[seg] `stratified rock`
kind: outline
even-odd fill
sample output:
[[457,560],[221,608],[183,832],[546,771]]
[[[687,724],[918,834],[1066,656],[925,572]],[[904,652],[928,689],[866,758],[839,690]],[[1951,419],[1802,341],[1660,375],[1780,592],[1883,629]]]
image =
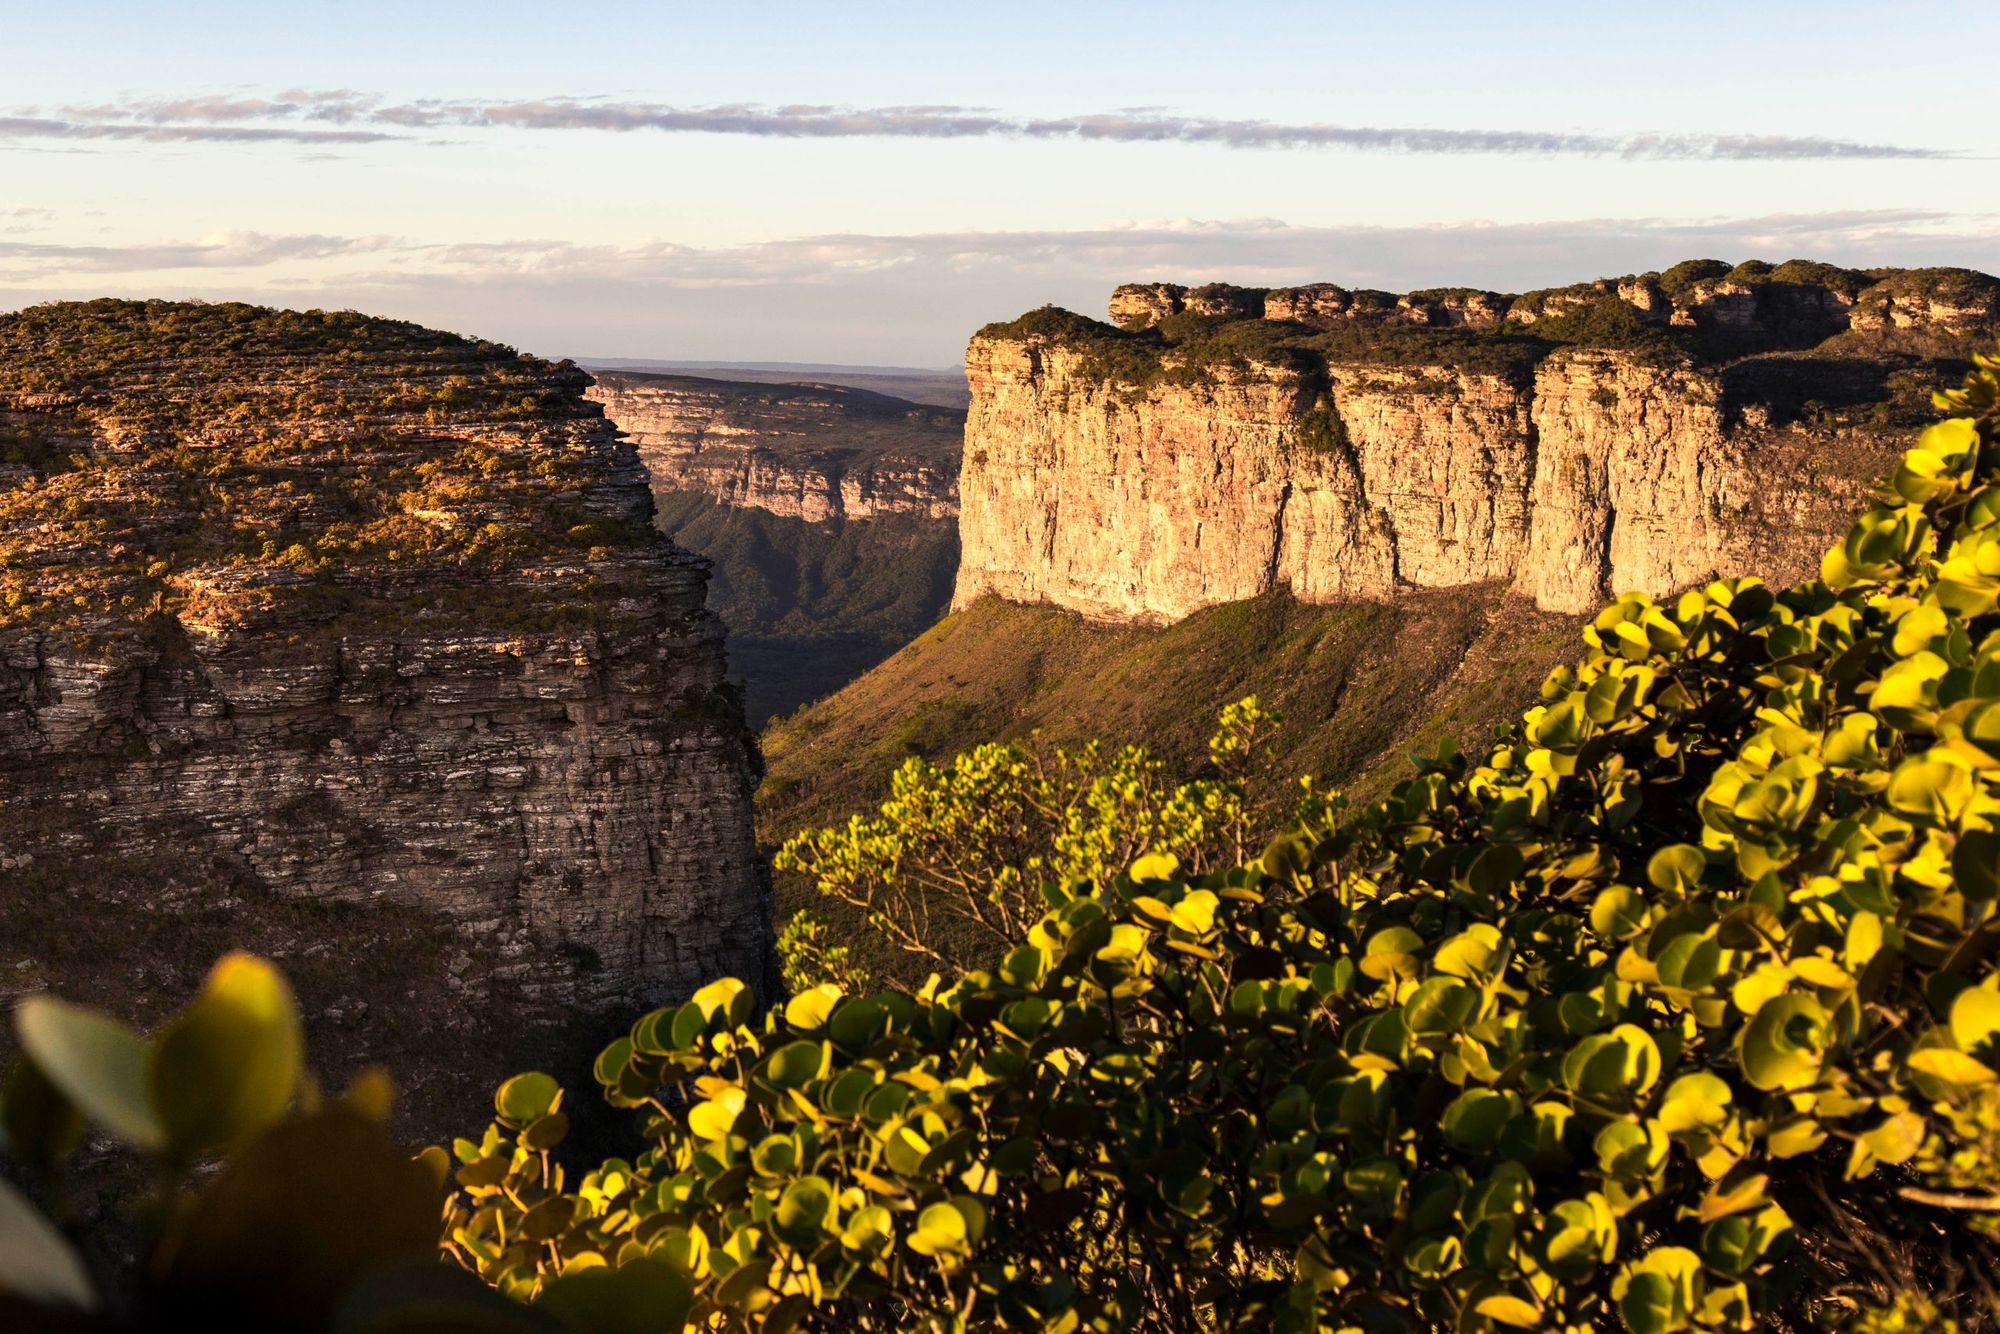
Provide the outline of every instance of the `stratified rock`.
[[[764,978],[769,930],[749,808],[758,763],[724,670],[722,626],[704,607],[704,570],[654,531],[645,472],[632,448],[583,396],[584,375],[498,347],[362,316],[159,303],[92,302],[0,317],[0,528],[0,851],[32,858],[40,886],[95,895],[213,894],[386,907],[443,918],[480,962],[451,988],[582,1008],[664,1002],[724,973]],[[106,865],[162,867],[159,886],[101,884]],[[87,998],[89,979],[41,978]]]
[[828,385],[743,384],[684,376],[605,371],[597,373],[587,394],[635,444],[659,491],[702,491],[722,504],[817,522],[908,514],[939,520],[956,519],[957,454],[964,414],[862,390]]
[[635,443],[652,476],[660,526],[680,545],[713,560],[709,604],[729,626],[732,667],[744,682],[746,712],[753,726],[838,689],[927,629],[945,612],[957,559],[957,478],[965,414],[860,389],[820,384],[758,384],[682,376],[602,372],[589,392]]
[[1720,575],[1755,573],[1780,584],[1806,576],[1926,413],[1929,389],[1953,381],[2000,324],[2000,281],[1959,270],[1858,272],[1794,261],[1783,266],[1695,264],[1513,297],[1467,289],[1394,297],[1321,285],[1271,291],[1256,318],[1190,333],[1175,326],[1126,332],[1047,309],[975,335],[966,362],[974,393],[960,484],[963,554],[953,607],[987,595],[1069,608],[1102,619],[1160,623],[1283,587],[1305,601],[1372,600],[1505,578],[1547,611],[1581,613],[1630,588],[1664,595]]
[[1185,309],[1186,288],[1170,284],[1125,284],[1115,289],[1109,301],[1109,314],[1112,322],[1122,327],[1135,330],[1150,327],[1164,319]]

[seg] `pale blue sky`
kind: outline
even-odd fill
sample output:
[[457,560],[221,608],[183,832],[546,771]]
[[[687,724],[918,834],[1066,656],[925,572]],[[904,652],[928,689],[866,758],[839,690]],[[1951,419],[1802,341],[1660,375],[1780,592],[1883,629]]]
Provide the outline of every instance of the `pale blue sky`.
[[2000,267],[2000,181],[1981,136],[1978,71],[1953,72],[1942,56],[1994,49],[2000,12],[1985,4],[1084,4],[741,4],[23,3],[3,0],[0,25],[0,308],[57,296],[152,293],[360,307],[500,338],[549,354],[950,364],[975,325],[1051,300],[1095,313],[1118,280],[1332,281],[1399,288],[1455,281],[1512,289],[1659,266],[1691,255]]

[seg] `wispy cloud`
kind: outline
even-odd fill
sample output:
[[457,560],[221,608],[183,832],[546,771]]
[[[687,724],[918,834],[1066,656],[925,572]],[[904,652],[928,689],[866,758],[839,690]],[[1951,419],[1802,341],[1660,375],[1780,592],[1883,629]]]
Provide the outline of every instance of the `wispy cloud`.
[[119,141],[160,144],[179,143],[262,144],[276,143],[328,145],[377,143],[404,137],[388,131],[274,126],[135,122],[127,120],[94,121],[82,117],[0,116],[0,143],[12,140]]
[[184,270],[258,269],[283,264],[308,263],[395,250],[401,244],[390,238],[244,232],[226,232],[204,239],[133,244],[77,244],[43,241],[0,241],[0,271],[19,279],[29,276],[156,274]]
[[974,275],[1101,274],[1119,280],[1161,277],[1196,282],[1218,277],[1263,285],[1319,281],[1417,286],[1441,281],[1524,286],[1660,267],[1697,254],[1780,259],[1801,255],[1864,264],[1931,261],[1922,256],[1956,246],[1966,262],[1985,262],[1995,249],[2000,220],[1904,208],[1716,219],[1602,218],[1505,225],[1474,221],[1420,226],[1300,226],[1273,219],[1159,221],[1093,229],[941,232],[898,235],[828,234],[724,247],[693,247],[665,242],[605,246],[550,239],[415,247],[398,252],[397,266],[459,280],[552,283],[612,281],[690,289],[965,281]]
[[1346,125],[1185,116],[1157,108],[1133,108],[1063,117],[1023,117],[988,108],[950,105],[843,106],[730,104],[691,106],[590,97],[558,97],[524,100],[424,99],[398,102],[355,91],[297,89],[266,96],[203,95],[147,99],[0,116],[0,140],[38,138],[159,142],[362,144],[492,130],[731,135],[775,139],[1008,139],[1133,144],[1207,145],[1239,150],[1340,150],[1405,154],[1580,156],[1642,160],[1732,161],[1954,158],[1955,150],[1811,136],[1658,132],[1635,134]]
[[2000,270],[2000,217],[1902,209],[1705,218],[1588,218],[1505,225],[1474,221],[1422,226],[1303,227],[1272,219],[1164,220],[1090,229],[820,234],[752,244],[695,247],[664,240],[618,245],[534,238],[471,243],[388,236],[236,233],[197,239],[94,245],[0,237],[0,307],[43,299],[111,294],[243,299],[288,306],[351,307],[504,339],[548,353],[947,364],[979,325],[1048,302],[1099,315],[1111,287],[1121,281],[1219,279],[1262,286],[1324,281],[1397,290],[1459,283],[1513,291],[1666,266],[1691,257],[1829,260],[1857,267],[1946,264]]
[[[2000,243],[2000,219],[1915,209],[1884,209],[1706,219],[1606,218],[1507,224],[1473,221],[1412,226],[1300,226],[1273,219],[1164,220],[1098,228],[1049,230],[971,230],[902,234],[832,233],[726,246],[693,246],[663,240],[618,244],[530,238],[479,242],[435,242],[406,237],[226,232],[198,239],[116,244],[0,240],[0,264],[18,280],[32,269],[44,274],[151,274],[185,270],[285,268],[284,281],[307,281],[331,267],[353,280],[390,283],[421,276],[455,281],[559,284],[602,281],[684,289],[853,284],[882,280],[943,280],[978,273],[1094,272],[1125,278],[1210,279],[1273,284],[1326,280],[1353,283],[1476,282],[1493,287],[1627,272],[1700,254],[1774,259],[1814,256],[1854,264],[1922,262],[1925,253],[1957,246],[1968,263],[1986,262]],[[1582,256],[1601,252],[1614,258],[1584,274]],[[1554,277],[1537,278],[1545,265],[1559,265]]]

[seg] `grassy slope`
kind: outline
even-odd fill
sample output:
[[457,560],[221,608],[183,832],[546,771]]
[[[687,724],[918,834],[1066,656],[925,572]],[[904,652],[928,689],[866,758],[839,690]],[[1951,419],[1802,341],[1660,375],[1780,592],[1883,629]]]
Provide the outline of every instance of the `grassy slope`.
[[[1440,738],[1476,740],[1521,711],[1550,667],[1576,656],[1579,619],[1546,614],[1490,585],[1422,594],[1393,605],[1303,605],[1282,594],[1211,608],[1164,629],[1097,625],[1066,611],[986,600],[945,619],[874,670],[829,698],[773,723],[762,737],[769,771],[759,796],[761,834],[772,844],[804,826],[836,822],[882,798],[891,769],[912,755],[941,759],[987,740],[1018,737],[1038,728],[1052,741],[1145,742],[1187,776],[1199,772],[1217,709],[1249,692],[1285,713],[1270,800],[1279,801],[1291,778],[1309,771],[1360,796],[1383,791],[1412,750],[1434,750]],[[797,877],[777,878],[779,920],[816,897]]]

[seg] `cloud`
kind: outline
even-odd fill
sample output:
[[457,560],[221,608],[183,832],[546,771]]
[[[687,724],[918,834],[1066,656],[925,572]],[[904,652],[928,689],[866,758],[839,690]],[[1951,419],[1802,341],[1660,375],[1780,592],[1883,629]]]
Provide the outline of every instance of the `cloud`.
[[1409,154],[1584,156],[1638,160],[1768,161],[1773,160],[1945,159],[1963,156],[1955,150],[1809,136],[1671,133],[1626,134],[1342,125],[1183,116],[1148,107],[1064,117],[1020,117],[988,108],[947,105],[860,106],[731,104],[692,106],[586,97],[559,97],[525,100],[425,99],[397,102],[356,91],[295,89],[265,97],[209,95],[145,99],[0,118],[0,139],[50,138],[190,142],[357,144],[420,139],[435,131],[517,130],[730,135],[777,139],[891,138],[949,140],[994,138],[1098,143],[1211,145],[1237,150],[1339,150]]
[[945,365],[957,358],[971,329],[1049,302],[1101,317],[1109,290],[1120,281],[1226,281],[1259,286],[1324,281],[1397,290],[1461,284],[1511,292],[1651,269],[1693,257],[1827,260],[1855,267],[1957,265],[2000,271],[2000,218],[1912,208],[1707,218],[1588,218],[1505,225],[1474,220],[1425,226],[1301,226],[1274,219],[1161,220],[1090,229],[811,235],[760,243],[705,247],[658,240],[616,245],[543,238],[454,243],[421,238],[244,233],[122,245],[33,244],[0,237],[0,306],[42,299],[107,295],[226,298],[297,307],[354,308],[495,338],[548,354]]
[[[794,285],[854,285],[892,278],[946,281],[973,273],[1117,272],[1121,278],[1166,277],[1195,282],[1220,276],[1247,283],[1279,284],[1323,280],[1419,285],[1445,281],[1516,287],[1599,276],[1575,271],[1575,254],[1603,253],[1613,274],[1668,264],[1702,251],[1783,259],[1797,252],[1852,263],[1894,263],[1898,257],[1958,248],[1974,261],[1992,255],[1995,221],[1928,210],[1869,210],[1719,219],[1605,218],[1502,225],[1476,221],[1417,226],[1304,227],[1270,219],[1157,221],[1096,229],[938,232],[902,235],[828,234],[708,249],[660,242],[613,246],[546,239],[416,246],[401,250],[398,265],[458,280],[562,283],[596,279],[688,289]],[[1562,267],[1541,277],[1543,265]]]
[[198,240],[116,245],[96,245],[0,240],[0,270],[19,280],[26,276],[59,277],[64,275],[151,274],[190,269],[255,269],[372,253],[395,248],[395,241],[379,237],[350,238],[311,234],[276,235],[253,232],[228,232]]
[[376,130],[329,130],[275,126],[186,124],[168,123],[157,124],[15,115],[0,117],[0,143],[22,140],[113,141],[156,143],[287,144],[355,144],[378,143],[403,137],[392,132]]

